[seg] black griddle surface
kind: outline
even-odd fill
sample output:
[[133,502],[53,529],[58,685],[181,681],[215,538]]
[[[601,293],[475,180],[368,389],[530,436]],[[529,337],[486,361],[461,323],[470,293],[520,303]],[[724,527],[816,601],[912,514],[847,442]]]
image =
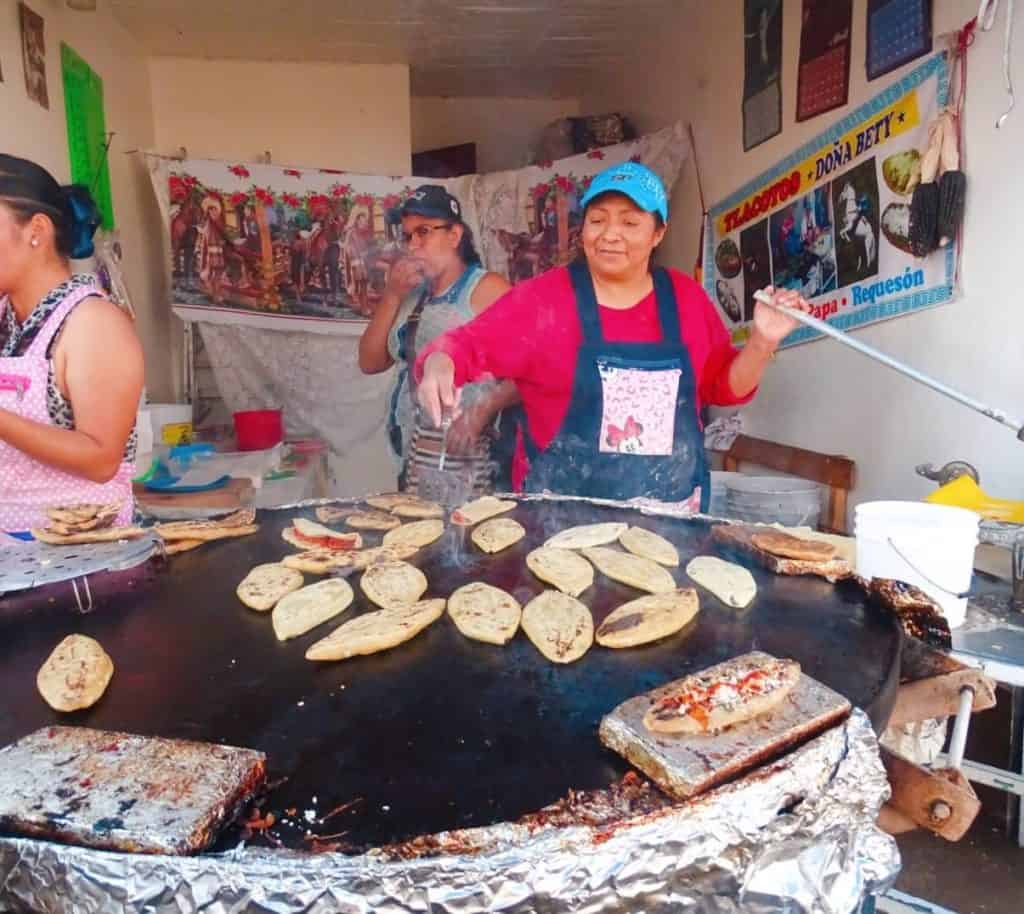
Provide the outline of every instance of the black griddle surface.
[[[308,511],[261,512],[257,536],[213,543],[175,558],[155,586],[130,603],[91,613],[47,612],[0,623],[0,676],[4,696],[0,713],[0,746],[43,726],[59,722],[144,734],[228,743],[265,751],[271,778],[287,777],[264,805],[279,817],[294,806],[298,822],[274,829],[287,843],[300,848],[307,830],[325,835],[346,831],[345,840],[361,848],[448,829],[493,824],[537,810],[576,789],[604,787],[627,771],[626,763],[600,745],[596,732],[600,718],[628,698],[677,677],[754,649],[798,660],[806,672],[868,711],[877,728],[889,717],[898,681],[900,637],[894,622],[869,609],[858,587],[811,578],[779,577],[752,567],[759,590],[753,606],[737,612],[701,590],[701,613],[684,631],[655,645],[617,652],[595,646],[578,663],[557,667],[543,658],[521,631],[505,648],[465,640],[446,615],[416,639],[385,654],[320,665],[304,660],[305,649],[343,621],[372,608],[352,578],[357,600],[345,615],[296,640],[278,643],[268,614],[252,612],[236,600],[235,587],[254,564],[279,560],[292,550],[279,536],[292,517]],[[574,502],[525,502],[510,514],[528,529],[527,539],[498,556],[485,556],[470,542],[468,530],[453,527],[413,560],[430,579],[429,596],[446,596],[463,583],[482,579],[511,591],[523,604],[544,588],[525,568],[525,554],[552,534],[573,524],[620,520],[638,524],[667,536],[681,552],[675,580],[686,586],[685,563],[697,554],[724,554],[711,543],[707,522],[647,517],[631,511]],[[45,705],[35,688],[36,671],[54,646],[73,631],[96,637],[115,661],[115,675],[102,702],[87,711],[59,716]],[[640,594],[596,574],[594,587],[583,595],[597,626],[614,607]],[[304,820],[307,809],[317,817],[356,797],[363,802],[322,824]],[[233,832],[221,846],[238,841]]]

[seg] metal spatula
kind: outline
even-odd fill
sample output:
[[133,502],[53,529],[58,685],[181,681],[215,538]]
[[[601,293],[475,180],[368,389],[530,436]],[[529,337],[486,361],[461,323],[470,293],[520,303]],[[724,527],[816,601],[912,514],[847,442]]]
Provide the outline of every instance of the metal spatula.
[[1017,433],[1018,439],[1024,441],[1024,423],[1010,416],[1002,410],[987,405],[909,366],[841,331],[824,321],[803,312],[774,305],[769,294],[759,290],[752,295],[756,300],[792,317],[803,324],[824,334],[874,360],[903,374],[913,380],[985,416],[1008,427]]
[[452,412],[450,408],[443,407],[441,425],[442,437],[441,448],[438,465],[438,471],[444,471],[447,452],[447,438],[452,422]]
[[417,483],[418,495],[447,507],[455,507],[466,502],[471,494],[473,482],[471,473],[454,471],[446,468],[448,432],[452,423],[452,410],[444,407],[440,429],[442,433],[441,448],[437,468],[429,467],[417,467]]

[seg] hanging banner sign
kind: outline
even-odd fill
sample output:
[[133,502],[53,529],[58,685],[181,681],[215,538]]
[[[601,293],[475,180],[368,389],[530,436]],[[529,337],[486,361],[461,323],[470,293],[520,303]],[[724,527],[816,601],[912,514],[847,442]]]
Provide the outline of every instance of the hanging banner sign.
[[[957,257],[956,242],[921,259],[913,257],[907,237],[911,198],[920,170],[920,151],[927,147],[929,125],[946,103],[949,78],[945,54],[932,58],[709,211],[703,270],[706,292],[718,305],[737,345],[747,340],[754,307],[753,293],[767,285],[798,290],[814,305],[815,315],[845,329],[891,318],[953,299]],[[801,327],[783,341],[788,346],[819,337],[817,332]]]

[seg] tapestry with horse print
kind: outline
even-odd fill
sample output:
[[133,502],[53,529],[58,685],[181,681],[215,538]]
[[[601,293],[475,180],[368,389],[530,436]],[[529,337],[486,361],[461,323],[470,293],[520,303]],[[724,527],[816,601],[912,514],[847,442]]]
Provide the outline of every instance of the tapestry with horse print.
[[582,213],[580,201],[594,175],[608,167],[629,160],[643,163],[659,174],[670,194],[689,152],[688,138],[682,123],[633,140],[596,149],[577,155],[516,170],[475,176],[473,187],[474,209],[481,227],[480,238],[481,253],[487,268],[503,274],[513,283],[531,278],[553,267],[564,265],[577,255]]
[[[178,160],[150,157],[150,169],[169,224],[171,290],[175,312],[184,320],[235,323],[278,329],[360,334],[384,290],[391,265],[402,255],[401,228],[395,214],[419,182],[412,178],[354,175],[328,168],[299,168],[205,160]],[[468,178],[440,181],[459,199],[469,202],[471,184]]]
[[172,302],[176,315],[187,321],[241,324],[268,329],[359,335],[380,300],[392,265],[403,253],[398,209],[420,183],[440,183],[463,204],[463,217],[477,239],[484,266],[517,282],[569,261],[576,253],[581,215],[579,202],[593,175],[612,164],[628,160],[640,161],[657,171],[671,190],[689,150],[684,129],[679,124],[651,135],[554,162],[513,171],[448,179],[359,175],[338,170],[148,156],[150,172],[168,226]]

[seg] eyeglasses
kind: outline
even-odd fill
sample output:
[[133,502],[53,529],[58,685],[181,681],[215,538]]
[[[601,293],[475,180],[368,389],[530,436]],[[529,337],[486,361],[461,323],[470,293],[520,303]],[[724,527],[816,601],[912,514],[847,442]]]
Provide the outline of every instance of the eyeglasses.
[[432,232],[439,230],[449,230],[453,227],[449,224],[431,225],[423,225],[417,226],[411,233],[403,232],[401,238],[406,245],[410,244],[414,236],[421,242],[425,242]]

